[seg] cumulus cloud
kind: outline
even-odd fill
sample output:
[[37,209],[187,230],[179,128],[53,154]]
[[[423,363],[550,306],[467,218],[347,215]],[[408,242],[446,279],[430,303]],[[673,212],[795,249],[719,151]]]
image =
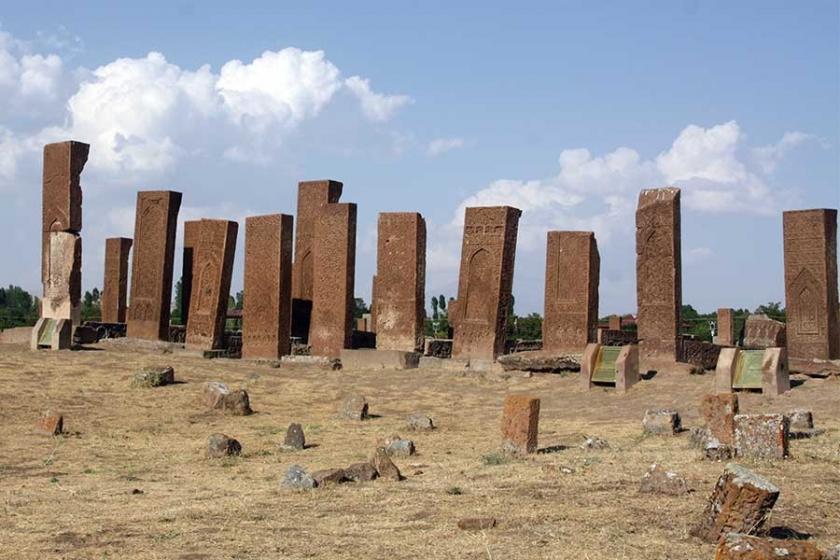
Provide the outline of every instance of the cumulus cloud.
[[786,132],[780,140],[774,144],[758,147],[752,149],[752,155],[763,172],[767,174],[773,173],[780,162],[788,152],[807,141],[815,139],[814,135],[798,131]]
[[377,93],[370,88],[369,80],[356,76],[352,76],[345,81],[345,84],[352,94],[358,98],[363,112],[370,120],[378,122],[386,121],[400,108],[406,105],[413,103],[413,99],[406,95],[388,95]]
[[432,157],[436,157],[450,151],[461,148],[465,145],[463,138],[454,137],[452,138],[440,138],[432,140],[429,144],[427,150],[427,154]]

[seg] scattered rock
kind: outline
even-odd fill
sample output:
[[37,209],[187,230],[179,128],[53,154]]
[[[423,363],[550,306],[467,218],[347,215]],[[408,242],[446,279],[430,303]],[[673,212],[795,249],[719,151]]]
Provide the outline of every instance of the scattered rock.
[[829,549],[825,551],[823,558],[825,560],[840,560],[840,544],[838,544]]
[[341,405],[340,412],[340,417],[355,420],[365,420],[369,418],[369,405],[365,397],[361,395],[352,395],[346,398],[345,398]]
[[251,415],[253,411],[250,406],[250,400],[247,391],[241,390],[232,391],[224,383],[212,381],[204,383],[204,388],[203,395],[205,404],[208,408],[222,410],[223,412],[235,415]]
[[140,495],[144,494],[144,491],[140,489],[134,488],[130,493],[133,495]]
[[691,530],[692,535],[710,543],[717,543],[721,538],[729,533],[737,533],[754,534],[762,528],[779,496],[779,488],[740,465],[731,463],[726,465],[723,473],[717,482],[698,525]]
[[433,430],[435,427],[432,418],[422,414],[416,413],[407,417],[407,429],[414,431],[424,431]]
[[502,366],[505,371],[515,370],[520,371],[539,372],[558,373],[564,371],[580,371],[580,355],[570,355],[543,353],[540,351],[528,351],[526,352],[520,352],[499,356],[497,360]]
[[344,475],[348,480],[356,482],[371,481],[377,478],[379,475],[377,471],[371,463],[367,462],[356,463],[344,469]]
[[483,517],[481,518],[464,518],[458,521],[457,524],[458,528],[462,530],[484,530],[496,527],[497,521],[494,517]]
[[207,456],[210,458],[220,458],[228,456],[238,456],[241,452],[241,444],[235,439],[221,433],[215,433],[208,438],[207,449]]
[[39,434],[51,436],[55,436],[60,435],[63,431],[63,416],[60,414],[54,414],[48,411],[41,415],[36,424],[36,430]]
[[788,456],[788,418],[781,414],[768,414],[764,415],[735,415],[735,445],[736,455],[764,459],[781,459]]
[[311,475],[309,475],[300,465],[293,465],[288,468],[283,480],[281,483],[281,487],[297,490],[310,489],[316,488],[317,484]]
[[792,439],[803,439],[808,438],[822,434],[824,430],[815,428],[814,425],[812,411],[804,409],[796,409],[787,413],[789,420],[789,437]]
[[386,448],[378,447],[373,454],[371,458],[370,463],[374,468],[378,474],[378,476],[385,479],[397,481],[402,480],[402,476],[398,468],[389,457]]
[[720,543],[716,550],[715,560],[820,560],[828,557],[823,555],[819,549],[810,543],[799,541],[763,538],[737,533],[728,533]]
[[315,483],[315,487],[321,487],[330,484],[339,484],[348,480],[343,469],[324,469],[313,472],[311,476]]
[[415,454],[416,451],[414,442],[411,440],[401,438],[399,435],[395,434],[383,440],[383,445],[388,455],[391,456],[407,457]]
[[207,407],[212,409],[221,408],[223,399],[230,391],[227,385],[223,383],[215,381],[209,381],[204,384],[203,389],[203,394],[204,402]]
[[703,450],[707,441],[712,437],[709,429],[704,427],[692,427],[689,432],[689,447]]
[[288,428],[284,439],[283,448],[301,450],[305,448],[305,436],[301,424],[297,423],[291,423]]
[[681,430],[681,419],[679,414],[676,410],[670,409],[660,409],[656,410],[646,410],[642,421],[644,433],[658,435],[673,435],[677,433]]
[[598,450],[609,449],[610,447],[609,443],[604,439],[593,436],[587,436],[583,442],[580,447],[583,449],[594,450]]
[[157,387],[172,384],[175,382],[174,369],[168,366],[162,367],[146,367],[135,373],[132,379],[132,385],[140,387]]
[[682,495],[688,493],[688,486],[685,479],[677,473],[666,470],[657,464],[653,464],[641,479],[640,488],[640,492],[645,493],[653,493],[671,495]]
[[722,443],[712,436],[710,436],[703,446],[703,454],[706,459],[719,462],[722,461],[727,461],[735,457],[735,447]]

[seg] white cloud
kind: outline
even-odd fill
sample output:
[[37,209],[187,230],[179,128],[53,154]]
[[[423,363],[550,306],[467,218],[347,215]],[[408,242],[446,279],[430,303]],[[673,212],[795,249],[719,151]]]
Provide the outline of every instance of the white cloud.
[[465,144],[462,138],[455,137],[451,138],[440,138],[432,140],[429,144],[427,150],[427,154],[432,157],[436,157],[452,150],[462,148]]
[[741,137],[740,126],[734,121],[730,121],[707,129],[694,125],[690,125],[684,129],[673,143],[670,149],[657,157],[656,163],[666,182],[670,183],[693,179],[702,179],[720,183],[734,183],[744,179],[747,173],[745,167],[737,158],[736,153]]
[[685,259],[687,264],[697,264],[707,260],[714,256],[714,251],[708,247],[697,247],[687,250]]
[[797,131],[785,132],[783,136],[777,143],[769,145],[753,148],[751,153],[763,172],[767,174],[774,172],[778,165],[787,153],[791,150],[807,141],[814,139],[813,135]]
[[386,121],[400,108],[406,105],[413,103],[413,99],[406,95],[388,95],[377,93],[371,90],[368,80],[357,76],[353,76],[344,81],[347,88],[359,99],[363,112],[370,120],[378,122]]

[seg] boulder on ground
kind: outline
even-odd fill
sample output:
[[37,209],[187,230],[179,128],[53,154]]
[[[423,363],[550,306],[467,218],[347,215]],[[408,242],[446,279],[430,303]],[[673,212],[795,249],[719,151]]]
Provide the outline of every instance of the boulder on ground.
[[646,410],[642,421],[644,433],[656,435],[673,435],[677,433],[681,430],[681,419],[679,414],[676,410],[670,409],[658,409],[654,410]]
[[174,369],[168,365],[162,367],[146,367],[135,373],[132,379],[132,385],[140,387],[158,387],[175,383]]
[[357,394],[346,397],[342,402],[339,413],[342,418],[357,420],[364,420],[369,418],[369,405],[365,397]]
[[317,485],[317,484],[311,475],[309,475],[300,465],[293,465],[288,468],[280,487],[288,489],[297,490],[314,489]]
[[220,433],[215,433],[208,438],[207,447],[207,456],[210,458],[220,458],[228,456],[237,456],[241,454],[241,445],[239,441],[224,434]]
[[301,450],[305,448],[305,436],[301,424],[297,423],[291,423],[288,428],[284,440],[283,447],[291,449]]
[[433,430],[435,427],[432,418],[422,414],[416,413],[408,416],[407,421],[407,429],[414,431],[424,431]]
[[348,481],[344,469],[334,469],[324,469],[313,472],[311,476],[315,483],[316,487],[321,487],[330,484],[339,484]]
[[399,481],[403,478],[398,468],[390,458],[385,448],[378,447],[372,455],[370,462],[377,472],[379,477],[389,480]]
[[645,493],[653,493],[671,495],[682,495],[688,493],[688,486],[686,481],[683,477],[676,473],[665,469],[659,465],[654,463],[645,474],[642,478],[640,484],[640,492]]
[[389,456],[396,456],[405,457],[413,455],[416,453],[414,441],[402,438],[397,434],[393,434],[383,440],[382,445]]
[[351,465],[344,470],[345,477],[349,480],[355,482],[371,481],[375,479],[379,476],[378,472],[370,462],[359,462]]
[[46,411],[41,415],[36,424],[36,430],[39,434],[51,436],[55,436],[60,435],[63,431],[63,415],[59,414],[55,414],[49,411]]
[[212,381],[204,383],[203,397],[205,405],[209,408],[214,409],[221,410],[225,413],[229,413],[233,415],[251,415],[253,411],[250,406],[250,400],[247,391],[241,389],[232,392],[225,383]]

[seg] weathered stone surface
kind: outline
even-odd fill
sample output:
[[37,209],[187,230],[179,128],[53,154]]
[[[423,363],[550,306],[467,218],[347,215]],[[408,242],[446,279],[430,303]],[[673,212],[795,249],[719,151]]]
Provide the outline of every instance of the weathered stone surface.
[[426,431],[433,430],[435,426],[432,418],[423,414],[417,413],[407,416],[407,429],[414,431]]
[[189,322],[189,313],[192,296],[193,276],[196,253],[200,237],[201,220],[184,221],[184,229],[182,259],[182,302],[181,306],[182,320],[183,325],[188,326]]
[[32,335],[33,329],[32,327],[27,326],[25,327],[14,327],[0,330],[0,344],[24,344],[29,343]]
[[700,413],[710,434],[720,442],[727,445],[735,445],[735,426],[734,417],[739,413],[738,396],[733,393],[703,395],[700,406]]
[[288,428],[284,440],[283,447],[291,449],[302,450],[306,447],[304,431],[300,423],[291,423]]
[[785,347],[786,343],[786,328],[784,323],[772,319],[764,314],[754,314],[747,317],[745,324],[744,347],[754,349],[760,349],[776,347]]
[[640,192],[636,217],[637,291],[638,310],[637,319],[640,353],[642,358],[657,357],[677,359],[677,339],[679,335],[681,300],[681,244],[680,189],[670,188],[647,189]]
[[580,371],[580,354],[550,354],[543,351],[528,351],[502,355],[497,358],[498,363],[501,364],[505,371],[513,371],[511,370],[537,372],[558,373],[564,371]]
[[715,560],[822,560],[826,558],[817,547],[807,542],[764,538],[737,533],[728,533],[720,542],[716,550]]
[[55,436],[60,435],[63,431],[63,415],[54,413],[47,411],[41,415],[36,424],[36,432],[42,435]]
[[685,338],[681,338],[679,341],[680,356],[679,361],[701,367],[704,370],[714,370],[721,350],[722,346],[704,341]]
[[175,381],[174,369],[168,365],[161,367],[146,367],[135,373],[132,379],[132,385],[144,387],[157,387],[165,385],[173,384]]
[[736,337],[734,311],[732,308],[719,308],[716,315],[717,327],[717,334],[713,341],[716,344],[724,346],[732,346],[736,345],[738,341]]
[[662,409],[650,410],[650,409],[645,412],[642,422],[643,426],[643,431],[648,434],[659,435],[676,435],[681,429],[681,419],[679,414],[676,410],[670,409]]
[[291,352],[291,284],[293,233],[293,217],[281,214],[246,217],[244,301],[242,332],[242,357],[250,359],[257,358],[277,359]]
[[364,420],[368,419],[369,408],[369,404],[366,398],[361,395],[350,395],[343,400],[340,408],[339,415],[343,418],[355,420]]
[[840,560],[840,545],[836,545],[825,551],[823,560]]
[[689,489],[686,480],[676,472],[669,471],[657,464],[653,464],[641,479],[640,488],[640,493],[653,493],[671,495],[682,495],[688,493]]
[[735,457],[736,454],[734,446],[723,443],[718,440],[713,436],[710,436],[703,446],[703,455],[705,459],[712,461],[727,461]]
[[207,449],[207,456],[210,458],[220,458],[228,456],[236,456],[240,455],[242,447],[239,441],[224,434],[220,433],[215,433],[208,438]]
[[324,469],[313,472],[311,476],[317,487],[321,487],[332,484],[339,484],[348,481],[344,469],[330,468],[332,469]]
[[778,396],[790,390],[790,382],[787,356],[787,352],[785,348],[769,348],[765,350],[762,361],[762,394],[770,396]]
[[418,352],[423,350],[425,307],[426,223],[419,213],[401,212],[379,213],[378,228],[376,291],[376,325],[372,331],[377,332],[376,347],[380,350],[396,350],[408,352]]
[[[371,281],[371,292],[370,315],[369,327],[371,331],[375,333],[378,319],[377,306],[377,276],[374,274]],[[425,292],[425,286],[423,288]],[[423,311],[425,312],[425,307]]]
[[306,490],[315,488],[317,484],[311,475],[309,475],[300,465],[291,465],[288,469],[281,483],[282,488],[294,490]]
[[[639,351],[637,345],[627,345],[620,348],[616,357],[614,353],[616,347],[606,347],[596,343],[590,343],[585,348],[580,362],[581,380],[582,387],[586,390],[590,390],[595,383],[614,383],[617,392],[624,393],[639,381]],[[615,362],[610,364],[609,357],[614,357]]]
[[731,463],[726,465],[723,473],[717,482],[698,525],[691,530],[691,534],[707,542],[715,543],[729,533],[737,533],[754,534],[761,529],[767,518],[779,495],[779,488],[740,465]]
[[356,204],[330,204],[321,208],[316,226],[313,247],[314,268],[312,316],[309,337],[312,355],[339,358],[342,348],[350,348],[353,322],[356,236]]
[[399,481],[403,478],[398,468],[393,462],[384,448],[378,447],[371,456],[370,463],[374,468],[378,474],[379,477],[388,480]]
[[344,469],[345,476],[348,480],[356,482],[371,481],[377,478],[380,475],[370,462],[362,462],[360,463],[355,463]]
[[840,358],[840,308],[838,304],[837,257],[837,209],[811,209],[783,212],[785,279],[785,296],[787,329],[787,350],[792,357],[814,359],[829,359]]
[[492,517],[475,517],[471,518],[462,518],[457,523],[458,528],[462,530],[486,530],[495,527],[497,523],[496,519]]
[[106,239],[103,289],[101,296],[101,321],[107,323],[125,323],[126,319],[127,305],[129,253],[134,240],[130,238],[119,237]]
[[594,436],[587,436],[584,440],[580,447],[587,450],[600,450],[609,449],[610,447],[609,443],[604,439]]
[[81,304],[80,300],[81,288],[81,262],[82,254],[81,237],[74,232],[54,231],[47,236],[49,240],[45,279],[41,304],[41,318],[72,321],[75,326],[80,323]]
[[581,352],[587,343],[595,342],[597,338],[598,300],[600,269],[600,258],[594,233],[577,231],[550,231],[547,235],[547,250],[545,279],[544,318],[542,327],[543,349],[547,353],[570,352]]
[[402,438],[397,434],[393,434],[383,440],[381,447],[383,447],[388,455],[392,457],[407,457],[416,454],[415,443],[411,440]]
[[169,337],[169,327],[174,253],[178,214],[182,197],[181,193],[172,191],[139,191],[137,197],[131,281],[131,292],[127,323],[127,337],[167,341]]
[[203,396],[204,402],[208,408],[222,410],[223,412],[235,415],[249,415],[253,412],[250,406],[249,394],[244,390],[231,391],[226,384],[211,381],[204,384]]
[[622,317],[619,315],[611,315],[608,319],[608,330],[613,330],[618,331],[622,330]]
[[294,368],[317,369],[329,371],[340,370],[342,366],[340,359],[323,356],[295,355],[286,355],[281,357],[280,362],[282,368]]
[[235,221],[202,219],[200,223],[198,244],[195,250],[192,292],[186,338],[187,347],[211,350],[224,348],[224,329],[229,301],[231,281],[238,226]]
[[753,457],[761,459],[782,459],[788,456],[788,445],[789,433],[788,418],[782,414],[746,415],[735,415],[735,446],[737,456]]
[[787,413],[789,420],[789,428],[790,432],[809,432],[814,429],[813,416],[812,412],[810,410],[802,409],[795,409]]
[[340,356],[342,369],[351,371],[358,370],[377,370],[381,369],[396,370],[414,369],[419,365],[420,353],[399,350],[359,349],[341,349]]
[[466,208],[457,300],[449,304],[448,314],[455,331],[452,356],[456,358],[474,358],[492,360],[504,353],[507,316],[512,287],[518,223],[521,211],[510,206]]
[[533,453],[537,451],[538,439],[538,430],[540,403],[540,399],[526,395],[508,395],[505,399],[501,425],[502,439],[502,446],[505,451],[517,454]]
[[424,356],[439,358],[450,358],[452,354],[452,347],[453,341],[450,339],[426,339],[425,343]]

